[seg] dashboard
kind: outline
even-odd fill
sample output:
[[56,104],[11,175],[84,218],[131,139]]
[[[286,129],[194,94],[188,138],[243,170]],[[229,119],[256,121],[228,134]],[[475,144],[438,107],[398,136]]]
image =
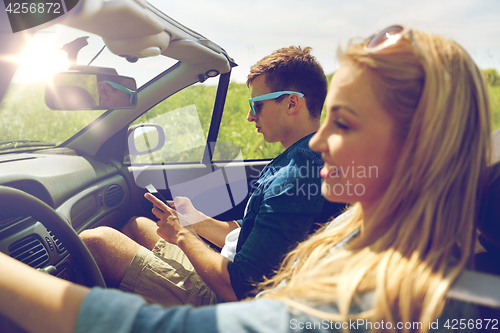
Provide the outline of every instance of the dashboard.
[[[0,155],[0,185],[19,189],[41,200],[51,207],[78,233],[85,229],[104,225],[118,227],[126,221],[130,206],[130,189],[126,180],[120,173],[117,165],[92,157],[81,156],[72,150],[64,148],[55,148],[31,153],[21,153]],[[0,251],[5,253],[35,268],[71,281],[78,282],[81,278],[65,246],[54,234],[53,230],[48,230],[43,224],[29,216],[13,216],[8,213],[9,207],[0,202]]]

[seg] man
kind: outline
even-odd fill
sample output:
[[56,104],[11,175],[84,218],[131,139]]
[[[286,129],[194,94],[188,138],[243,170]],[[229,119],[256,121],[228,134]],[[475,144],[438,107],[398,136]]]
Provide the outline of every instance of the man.
[[[269,142],[280,142],[286,150],[264,168],[255,184],[242,220],[225,222],[213,219],[196,210],[187,198],[174,198],[175,211],[147,193],[146,198],[154,204],[153,212],[159,219],[158,224],[146,218],[136,218],[129,220],[122,230],[123,234],[111,228],[99,228],[83,232],[81,236],[95,258],[106,280],[123,290],[140,294],[150,302],[166,305],[191,304],[196,306],[226,301],[236,301],[249,296],[264,276],[270,276],[278,267],[285,254],[319,226],[318,222],[325,222],[340,211],[340,206],[326,201],[321,195],[319,171],[323,163],[319,154],[311,151],[307,142],[320,125],[320,116],[327,91],[327,80],[321,67],[310,53],[310,48],[289,47],[281,49],[264,58],[251,68],[247,83],[251,90],[251,106],[246,120],[256,123],[257,130]],[[227,245],[223,250],[224,255],[209,249],[199,235],[221,247]],[[187,226],[179,221],[190,215],[190,220],[201,221]],[[231,244],[225,238],[237,240],[234,251],[227,251]]]
[[99,106],[103,106],[111,108],[126,107],[134,106],[135,104],[133,99],[136,89],[134,80],[107,75],[100,75],[98,78],[97,88],[99,96]]

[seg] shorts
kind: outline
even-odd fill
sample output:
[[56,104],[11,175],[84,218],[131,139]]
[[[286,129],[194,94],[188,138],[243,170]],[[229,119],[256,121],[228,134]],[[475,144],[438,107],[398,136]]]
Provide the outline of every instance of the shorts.
[[138,251],[126,271],[119,288],[121,290],[138,294],[144,297],[147,302],[151,304],[158,304],[168,307],[176,305],[190,304],[194,306],[198,306],[216,304],[222,301],[217,296],[204,282],[196,272],[190,261],[181,249],[177,246],[160,239],[151,252],[142,246]]

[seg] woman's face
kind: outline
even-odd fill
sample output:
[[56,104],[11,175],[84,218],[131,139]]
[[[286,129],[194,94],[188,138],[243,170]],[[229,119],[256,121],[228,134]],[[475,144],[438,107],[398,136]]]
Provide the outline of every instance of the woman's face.
[[394,121],[384,109],[377,98],[371,85],[375,86],[375,75],[370,71],[353,64],[346,63],[336,72],[332,80],[326,102],[326,119],[318,132],[314,135],[309,144],[312,149],[322,153],[322,157],[325,163],[321,171],[321,175],[324,180],[322,186],[322,193],[329,201],[353,203],[360,202],[365,210],[383,194],[392,176],[401,146],[394,134]]

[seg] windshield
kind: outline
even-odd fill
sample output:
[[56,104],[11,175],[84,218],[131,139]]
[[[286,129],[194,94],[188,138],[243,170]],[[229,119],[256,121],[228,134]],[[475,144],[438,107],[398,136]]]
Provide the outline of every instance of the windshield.
[[[60,47],[80,37],[88,36],[88,45],[79,52],[77,60],[77,65],[87,65],[99,52],[103,48],[104,43],[101,37],[76,29],[61,25],[56,25],[35,33],[24,53],[13,59],[18,62],[19,66],[0,105],[0,153],[29,149],[56,146],[64,142],[82,129],[107,110],[75,111],[55,111],[48,108],[44,102],[45,85],[51,74],[68,70],[69,65],[66,52]],[[162,56],[140,59],[135,63],[130,63],[126,59],[113,54],[105,47],[101,54],[92,62],[92,66],[108,67],[115,68],[118,74],[134,78],[140,87],[175,63],[172,59]]]

